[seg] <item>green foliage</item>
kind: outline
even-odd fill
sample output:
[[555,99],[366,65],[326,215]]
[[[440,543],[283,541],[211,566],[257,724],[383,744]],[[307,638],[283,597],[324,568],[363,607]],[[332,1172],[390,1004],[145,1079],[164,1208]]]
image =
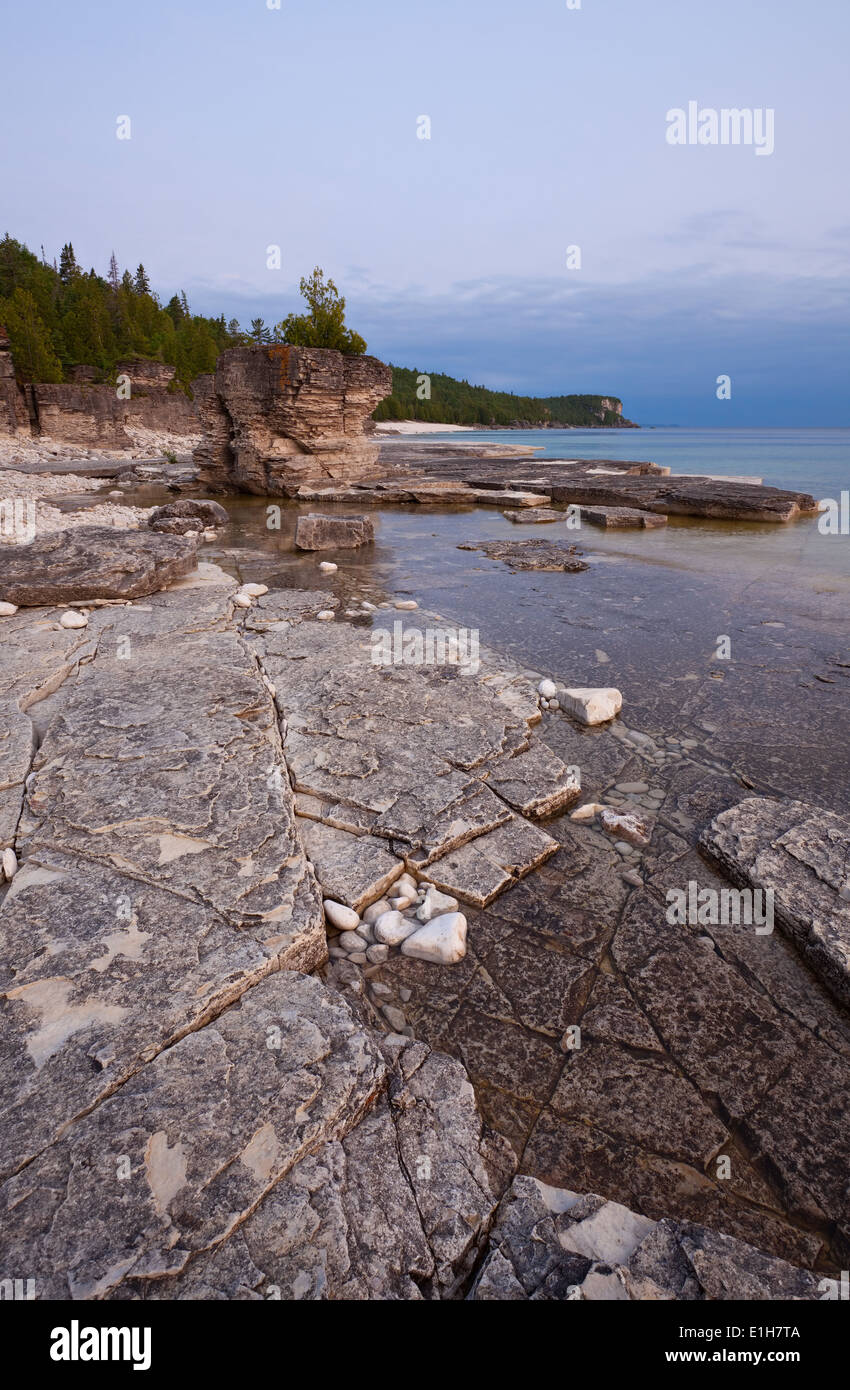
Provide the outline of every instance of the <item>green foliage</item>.
[[592,395],[573,395],[545,398],[526,397],[504,392],[498,392],[438,373],[428,374],[431,398],[419,398],[425,387],[422,372],[393,366],[393,393],[381,403],[372,415],[375,420],[413,419],[427,422],[506,427],[519,424],[535,427],[556,425],[588,427],[614,423],[617,418],[614,412],[602,408],[603,397]]
[[101,380],[114,380],[117,362],[138,356],[173,364],[178,382],[185,390],[194,377],[213,370],[220,351],[246,341],[235,320],[227,325],[223,317],[212,319],[191,313],[184,292],[173,296],[164,309],[151,291],[148,275],[141,263],[134,274],[120,271],[113,253],[106,278],[81,271],[70,241],[62,248],[58,267],[49,265],[7,234],[0,243],[0,323],[9,331],[17,377],[22,381],[62,381],[68,368],[79,364],[94,365]]
[[300,291],[309,308],[309,314],[291,315],[275,326],[274,335],[276,341],[296,346],[336,349],[349,355],[361,355],[365,353],[367,344],[361,336],[345,327],[345,299],[340,297],[335,283],[329,279],[326,284],[322,268],[316,267],[311,276],[300,280]]
[[38,307],[32,294],[19,286],[8,299],[0,302],[0,313],[13,345],[15,363],[23,381],[58,382],[62,380],[62,366],[52,346],[49,332],[38,311]]

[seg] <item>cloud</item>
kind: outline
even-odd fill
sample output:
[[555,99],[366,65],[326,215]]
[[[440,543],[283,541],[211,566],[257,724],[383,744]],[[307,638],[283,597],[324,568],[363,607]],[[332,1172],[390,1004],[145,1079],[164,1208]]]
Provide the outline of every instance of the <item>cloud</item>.
[[[460,281],[437,295],[410,287],[400,290],[368,280],[362,272],[340,286],[347,291],[349,321],[368,339],[370,352],[397,364],[464,377],[478,384],[525,393],[602,392],[620,395],[631,418],[662,417],[667,423],[717,423],[716,378],[726,372],[733,378],[733,397],[724,410],[722,424],[850,424],[850,394],[845,365],[850,345],[850,278],[722,274],[700,262],[685,270],[653,275],[628,285],[582,281],[580,271],[557,279],[502,276]],[[191,294],[194,307],[219,312],[247,321],[260,314],[273,323],[296,302],[283,294],[272,300],[208,286]]]

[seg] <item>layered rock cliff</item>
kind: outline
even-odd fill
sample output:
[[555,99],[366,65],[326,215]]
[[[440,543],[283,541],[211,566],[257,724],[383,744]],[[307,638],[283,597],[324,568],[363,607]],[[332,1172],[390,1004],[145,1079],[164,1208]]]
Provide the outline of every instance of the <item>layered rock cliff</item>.
[[378,444],[372,438],[371,412],[391,390],[391,369],[373,357],[346,356],[337,351],[273,345],[230,349],[220,355],[214,376],[200,378],[195,385],[196,402],[205,437],[195,456],[203,485],[220,490],[241,490],[263,495],[295,496],[301,484],[358,480],[377,474]]

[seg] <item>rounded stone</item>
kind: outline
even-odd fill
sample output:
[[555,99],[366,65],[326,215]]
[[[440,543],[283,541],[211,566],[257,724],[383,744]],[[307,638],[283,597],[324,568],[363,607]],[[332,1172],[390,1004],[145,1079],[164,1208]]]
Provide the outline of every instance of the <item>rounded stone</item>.
[[75,610],[68,610],[62,614],[59,621],[62,627],[68,629],[78,629],[85,628],[88,624],[88,617],[85,615]]
[[360,924],[360,917],[353,909],[334,900],[324,900],[323,904],[326,918],[331,924],[344,932],[354,931]]
[[406,940],[408,936],[417,930],[417,923],[404,918],[398,910],[390,910],[382,915],[374,924],[374,934],[377,942],[389,946],[398,945]]
[[418,603],[413,600],[395,600],[394,605],[397,610],[410,611],[418,609]]
[[6,602],[0,602],[0,616],[13,616],[18,610],[18,606],[14,604]]
[[549,701],[555,699],[557,692],[557,688],[554,682],[548,679],[542,679],[538,685],[538,693],[542,696],[544,700]]
[[325,561],[319,563],[319,568],[321,572],[328,574],[337,572],[338,568],[336,563]]
[[316,615],[318,621],[325,622],[333,621],[335,618],[335,613],[331,610],[321,610]]

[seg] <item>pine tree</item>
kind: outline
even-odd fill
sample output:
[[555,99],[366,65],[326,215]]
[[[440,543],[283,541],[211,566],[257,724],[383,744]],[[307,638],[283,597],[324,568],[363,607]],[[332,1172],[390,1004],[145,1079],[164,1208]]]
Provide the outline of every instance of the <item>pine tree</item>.
[[59,271],[59,278],[63,285],[68,286],[78,272],[78,268],[72,243],[68,242],[63,247],[60,254]]
[[251,327],[249,336],[252,342],[258,344],[264,344],[271,341],[271,332],[262,318],[256,318],[251,321]]
[[300,280],[300,291],[308,306],[309,314],[289,316],[275,327],[275,339],[294,345],[335,349],[351,355],[365,354],[367,344],[361,336],[345,327],[345,299],[340,297],[335,283],[329,279],[326,284],[322,268],[316,267],[312,275]]
[[139,295],[146,294],[150,294],[150,285],[148,277],[143,265],[140,263],[137,269],[134,282],[134,287],[135,293]]
[[108,282],[114,294],[117,294],[120,283],[119,266],[113,249],[111,255],[108,276]]

